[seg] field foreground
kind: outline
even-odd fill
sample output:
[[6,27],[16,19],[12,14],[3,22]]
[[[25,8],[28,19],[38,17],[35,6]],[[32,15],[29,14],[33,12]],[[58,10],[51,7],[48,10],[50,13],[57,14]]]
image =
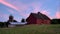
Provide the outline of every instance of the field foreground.
[[18,27],[10,28],[0,28],[0,34],[60,34],[60,24],[56,24],[58,25],[27,25]]

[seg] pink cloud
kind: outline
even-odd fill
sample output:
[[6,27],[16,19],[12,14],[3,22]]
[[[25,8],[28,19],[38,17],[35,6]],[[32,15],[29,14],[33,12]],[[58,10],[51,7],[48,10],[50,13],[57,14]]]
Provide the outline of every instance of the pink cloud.
[[[3,1],[1,3],[10,7],[14,9],[18,10],[20,11],[16,11],[20,13],[18,14],[24,17],[28,17],[30,15],[23,12],[21,11],[25,11],[29,9],[29,7],[33,7],[34,8],[33,11],[30,11],[36,13],[40,10],[41,4],[41,3],[36,2],[38,3],[34,2],[30,4],[25,4],[20,2],[16,0],[17,1],[15,1],[11,4],[7,2]],[[15,13],[15,12],[11,10],[8,11],[13,14]],[[13,4],[13,5],[12,6],[12,4]],[[17,9],[17,7],[18,7],[18,8]]]
[[22,16],[21,12],[22,14],[22,11],[25,11],[29,9],[29,7],[33,7],[34,8],[33,11],[30,12],[36,12],[34,13],[38,12],[38,11],[41,6],[41,4],[40,3],[36,3],[34,2],[30,4],[25,4],[21,2],[16,0],[16,2],[15,0],[12,4],[18,7],[19,9],[18,13],[19,12]]
[[50,13],[50,12],[46,10],[43,10],[39,12],[43,13],[41,14],[49,15]]
[[14,9],[18,11],[19,9],[15,6],[9,3],[4,1],[5,0],[0,0],[0,4],[1,3],[5,5]]
[[60,11],[57,11],[55,16],[57,16],[55,17],[59,19],[60,17]]
[[53,17],[49,15],[52,14],[47,10],[41,10],[40,12],[43,14],[47,15],[51,20]]

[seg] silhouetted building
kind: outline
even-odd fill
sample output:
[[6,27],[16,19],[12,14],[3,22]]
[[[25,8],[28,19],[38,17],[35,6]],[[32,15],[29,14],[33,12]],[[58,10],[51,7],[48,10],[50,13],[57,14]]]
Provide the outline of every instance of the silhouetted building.
[[39,12],[37,13],[31,13],[29,17],[26,19],[28,25],[29,24],[50,24],[50,20],[51,22],[50,18],[43,14]]

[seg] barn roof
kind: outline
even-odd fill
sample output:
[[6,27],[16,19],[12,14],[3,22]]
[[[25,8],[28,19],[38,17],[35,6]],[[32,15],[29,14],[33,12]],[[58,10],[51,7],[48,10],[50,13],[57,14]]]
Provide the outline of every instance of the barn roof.
[[40,19],[49,19],[49,20],[51,19],[47,16],[39,12],[37,13],[31,13],[31,16],[32,14],[35,18]]

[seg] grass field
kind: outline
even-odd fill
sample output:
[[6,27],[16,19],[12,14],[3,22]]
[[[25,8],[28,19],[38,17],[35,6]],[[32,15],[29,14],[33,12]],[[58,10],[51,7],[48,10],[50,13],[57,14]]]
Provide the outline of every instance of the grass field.
[[18,27],[10,28],[0,28],[0,34],[60,34],[60,24],[56,24],[58,25],[27,25]]

